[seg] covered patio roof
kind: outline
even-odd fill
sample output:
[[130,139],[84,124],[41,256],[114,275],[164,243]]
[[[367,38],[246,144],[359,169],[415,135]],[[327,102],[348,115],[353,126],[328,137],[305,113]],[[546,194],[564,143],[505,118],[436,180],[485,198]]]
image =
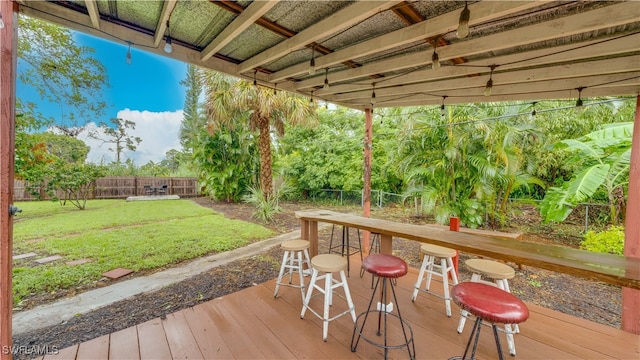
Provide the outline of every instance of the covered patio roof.
[[[634,95],[640,92],[640,7],[637,2],[567,1],[215,1],[117,1],[95,0],[51,1],[23,1],[18,1],[20,13],[39,18],[76,30],[245,79],[267,87],[288,91],[356,109],[397,106],[509,101],[528,101],[585,97]],[[457,30],[464,11],[468,16],[469,31],[465,38]],[[166,53],[163,49],[168,38],[172,41],[172,53]],[[490,77],[493,83],[490,96],[483,95]],[[434,52],[441,66],[434,66]]]

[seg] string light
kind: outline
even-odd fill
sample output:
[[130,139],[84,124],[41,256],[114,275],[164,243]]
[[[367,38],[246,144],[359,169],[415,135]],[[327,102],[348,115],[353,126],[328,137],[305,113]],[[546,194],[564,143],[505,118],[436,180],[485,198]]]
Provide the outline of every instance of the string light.
[[132,44],[129,40],[128,42],[127,40],[128,48],[126,56],[126,62],[127,64],[131,64],[132,62],[131,45]]
[[312,55],[309,68],[309,75],[314,75],[316,70],[315,67],[315,47],[312,47]]
[[576,102],[575,108],[577,112],[581,113],[583,109],[583,101],[581,98],[581,92],[587,87],[579,87],[575,89],[578,90],[578,98]]
[[439,69],[440,67],[439,55],[438,54],[436,51],[437,47],[436,43],[434,43],[434,50],[432,56],[432,69]]
[[457,38],[461,39],[467,37],[469,33],[470,10],[468,9],[467,2],[465,2],[465,6],[463,10],[460,15],[459,22],[456,34]]
[[277,83],[274,83],[273,94],[273,95],[277,95]]
[[445,100],[448,96],[444,95],[446,96],[443,96],[442,103],[440,109],[440,113],[442,117],[444,117],[446,113],[445,110],[445,103],[444,105]]
[[533,102],[532,105],[533,111],[532,109],[531,116],[532,118],[536,118],[537,112],[535,108],[535,106],[537,103],[538,102]]
[[257,87],[257,70],[254,70],[254,74],[253,85],[255,87]]
[[170,27],[169,20],[167,20],[167,33],[166,42],[164,46],[164,51],[169,54],[172,53],[172,41],[170,33]]
[[493,85],[492,75],[494,70],[498,65],[491,65],[490,70],[491,68],[490,75],[490,79],[487,81],[484,92],[484,96],[490,96],[492,91]]
[[371,102],[370,100],[371,105],[375,105],[376,101],[375,87],[375,83],[374,82],[373,86],[371,98]]
[[330,86],[329,87],[328,76],[328,68],[326,68],[325,71],[325,76],[323,88],[324,90],[328,90]]

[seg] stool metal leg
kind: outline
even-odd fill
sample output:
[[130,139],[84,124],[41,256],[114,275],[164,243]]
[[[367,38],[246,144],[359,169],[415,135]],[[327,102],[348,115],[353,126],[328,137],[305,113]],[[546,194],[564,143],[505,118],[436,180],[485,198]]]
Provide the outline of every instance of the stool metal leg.
[[[351,351],[355,352],[361,337],[370,343],[384,348],[385,359],[388,359],[388,355],[389,349],[396,348],[406,347],[409,355],[410,359],[415,359],[415,346],[412,329],[409,325],[404,322],[401,315],[392,279],[378,277],[375,283],[374,289],[366,312],[362,313],[359,317],[365,315],[360,330],[356,319],[351,344]],[[366,323],[368,316],[371,312],[378,312],[377,336],[381,336],[384,329],[384,344],[375,343],[362,335],[362,332]],[[387,340],[388,328],[388,316],[393,316],[398,318],[402,329],[405,342],[399,345],[389,345]],[[388,297],[388,287],[391,287],[393,301],[396,305],[397,316],[393,314],[389,315],[391,311],[387,311]],[[377,310],[371,310],[374,298],[376,297],[376,293],[381,281],[380,300],[381,308]],[[408,329],[409,335],[407,333]]]

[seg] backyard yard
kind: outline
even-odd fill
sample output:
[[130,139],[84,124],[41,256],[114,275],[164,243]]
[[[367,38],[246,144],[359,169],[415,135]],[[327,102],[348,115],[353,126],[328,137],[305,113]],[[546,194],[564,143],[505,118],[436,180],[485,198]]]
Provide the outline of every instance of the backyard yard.
[[[65,261],[88,257],[97,260],[80,266],[92,265],[84,276],[64,284],[60,282],[55,289],[46,283],[34,293],[22,290],[25,294],[15,310],[19,311],[56,298],[68,296],[99,286],[105,286],[113,281],[100,276],[101,272],[117,267],[125,266],[136,270],[131,276],[141,276],[204,254],[227,250],[273,234],[289,232],[300,227],[293,213],[298,210],[313,208],[329,208],[336,211],[361,213],[358,206],[335,206],[306,203],[283,203],[283,213],[277,215],[274,221],[264,227],[252,216],[252,207],[246,204],[232,204],[213,202],[205,197],[191,200],[146,202],[133,205],[141,207],[129,214],[121,214],[123,201],[96,201],[91,203],[87,212],[103,210],[109,214],[93,217],[76,210],[65,209],[54,203],[54,215],[38,208],[31,211],[21,203],[25,211],[16,225],[16,240],[15,253],[34,252],[44,255],[63,254],[65,260],[57,260],[58,265],[50,265],[52,273],[70,268]],[[236,261],[151,293],[142,294],[90,313],[77,316],[65,323],[13,337],[16,345],[44,345],[64,347],[177,311],[276,277],[281,255],[280,249],[275,247],[258,255]],[[518,270],[511,284],[512,292],[524,300],[573,315],[619,328],[621,305],[621,288],[542,270],[510,264]],[[523,231],[520,241],[541,241],[575,246],[582,225],[567,225],[551,230],[547,226],[536,225],[536,213],[525,209],[514,216],[514,225],[508,231]],[[427,223],[429,219],[415,216],[412,209],[389,208],[373,210],[372,216],[410,223]],[[393,251],[415,267],[419,266],[419,244],[396,238]],[[112,242],[119,243],[119,237],[131,242],[141,242],[150,246],[140,248],[121,245],[113,252],[105,250]],[[69,216],[88,228],[86,235],[65,228]],[[320,252],[326,251],[330,227],[321,234]],[[460,277],[467,280],[470,276],[462,264],[469,255],[461,254]],[[14,279],[18,289],[24,288],[18,283],[23,279],[19,270]],[[18,268],[37,268],[44,265],[27,265],[16,262]],[[99,260],[103,253],[116,260]],[[171,246],[164,248],[159,242],[170,242]],[[126,224],[117,223],[116,218],[124,218]],[[90,243],[100,243],[100,252]],[[50,225],[57,221],[59,226]]]

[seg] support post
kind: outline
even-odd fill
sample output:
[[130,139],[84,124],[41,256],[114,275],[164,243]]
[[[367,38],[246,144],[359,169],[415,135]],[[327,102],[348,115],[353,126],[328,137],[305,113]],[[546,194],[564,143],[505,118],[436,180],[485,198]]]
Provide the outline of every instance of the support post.
[[17,37],[17,3],[10,1],[0,1],[0,12],[5,26],[0,31],[0,351],[0,360],[11,359],[12,331],[12,233],[13,225],[10,208],[13,201],[14,177],[15,131],[15,93],[17,53],[16,49]]
[[[636,102],[635,115],[630,164],[628,196],[626,214],[624,256],[640,258],[640,222],[637,221],[640,217],[640,95],[637,95]],[[622,330],[636,334],[640,334],[640,290],[628,288],[622,288],[622,317],[621,326]]]
[[[372,109],[368,107],[365,111],[364,148],[363,181],[363,216],[370,217],[371,201],[371,174],[372,152]],[[370,231],[363,231],[363,242],[364,250],[367,255],[370,248]]]

